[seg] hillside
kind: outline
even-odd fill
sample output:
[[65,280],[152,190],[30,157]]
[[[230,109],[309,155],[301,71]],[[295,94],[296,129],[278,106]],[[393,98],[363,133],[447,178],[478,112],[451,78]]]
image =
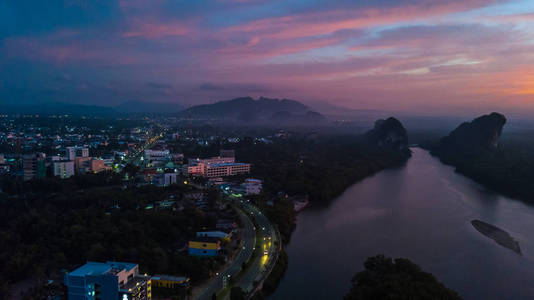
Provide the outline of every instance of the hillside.
[[518,198],[531,203],[534,198],[534,163],[533,146],[529,141],[529,135],[521,135],[508,139],[504,142],[500,140],[501,135],[506,119],[502,114],[493,113],[477,118],[470,122],[465,122],[459,126],[448,135],[434,142],[423,144],[423,147],[427,148],[444,163],[454,166],[457,171],[484,185],[490,189],[509,196]]
[[250,97],[242,97],[229,100],[221,101],[211,104],[197,105],[185,110],[179,114],[181,117],[194,119],[215,120],[229,122],[237,122],[261,124],[286,124],[290,125],[305,124],[318,124],[326,121],[325,117],[319,113],[311,111],[307,106],[297,101],[285,99],[274,99],[261,97],[256,100]]

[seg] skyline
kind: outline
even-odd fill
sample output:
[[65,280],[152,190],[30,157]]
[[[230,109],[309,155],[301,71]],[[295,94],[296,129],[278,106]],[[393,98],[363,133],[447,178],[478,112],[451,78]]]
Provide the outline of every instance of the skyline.
[[266,1],[262,0],[174,1],[93,1],[8,1],[0,4],[0,101],[7,103],[65,102],[80,104],[115,105],[128,101],[176,102],[191,106],[241,96],[289,98],[304,102],[319,101],[357,109],[376,109],[444,113],[502,111],[506,113],[534,113],[534,3],[525,0],[515,1],[448,0],[444,1],[344,1]]

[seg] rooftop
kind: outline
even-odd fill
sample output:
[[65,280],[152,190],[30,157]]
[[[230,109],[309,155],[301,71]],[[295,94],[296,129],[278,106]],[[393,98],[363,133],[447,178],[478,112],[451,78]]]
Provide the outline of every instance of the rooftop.
[[246,163],[220,163],[216,164],[211,164],[210,167],[215,167],[232,166],[236,166],[249,165]]
[[180,282],[185,281],[189,281],[189,278],[181,276],[178,276],[164,275],[157,274],[151,277],[154,280],[163,280]]
[[80,267],[69,273],[69,275],[74,276],[101,275],[106,274],[114,275],[123,270],[129,271],[138,265],[133,263],[113,262],[109,261],[105,263],[99,262],[88,262],[84,265]]
[[219,240],[218,238],[210,237],[196,237],[192,239],[189,241],[194,242],[200,242],[215,243],[219,242]]

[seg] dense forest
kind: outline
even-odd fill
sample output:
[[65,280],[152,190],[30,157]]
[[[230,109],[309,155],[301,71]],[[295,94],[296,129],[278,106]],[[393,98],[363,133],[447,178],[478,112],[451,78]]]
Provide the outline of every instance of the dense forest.
[[178,185],[167,188],[158,188],[151,186],[125,190],[115,186],[93,187],[89,189],[72,190],[66,187],[67,182],[75,183],[75,179],[61,183],[54,188],[61,192],[36,193],[42,186],[38,182],[28,183],[34,189],[29,189],[27,193],[19,192],[18,197],[0,194],[0,280],[0,295],[6,292],[9,286],[22,280],[39,281],[46,278],[61,278],[61,270],[71,270],[89,260],[101,261],[112,260],[138,262],[142,272],[172,274],[180,275],[187,274],[195,281],[208,278],[210,270],[214,270],[224,262],[217,258],[203,259],[192,257],[181,251],[191,233],[205,226],[215,226],[215,218],[199,210],[191,209],[176,211],[169,209],[145,209],[147,204],[166,199],[171,195],[178,197],[192,188]]
[[393,259],[381,255],[369,257],[364,264],[365,269],[354,276],[352,280],[352,288],[345,296],[345,300],[389,299],[402,300],[412,300],[435,299],[445,300],[462,299],[452,290],[447,288],[435,278],[432,274],[422,271],[421,268],[409,260],[401,258]]

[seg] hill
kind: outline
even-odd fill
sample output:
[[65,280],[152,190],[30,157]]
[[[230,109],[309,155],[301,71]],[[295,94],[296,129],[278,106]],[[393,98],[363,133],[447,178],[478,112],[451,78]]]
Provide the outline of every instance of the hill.
[[502,114],[492,113],[477,118],[470,122],[464,122],[448,135],[434,142],[430,142],[421,145],[428,149],[444,163],[454,166],[457,172],[461,173],[484,185],[490,189],[509,196],[518,198],[532,203],[534,196],[534,157],[533,153],[534,147],[531,142],[531,138],[527,133],[501,141],[500,138],[506,119]]
[[470,122],[464,122],[455,129],[447,136],[441,138],[437,145],[433,147],[432,152],[444,160],[453,162],[469,156],[478,155],[482,152],[491,151],[497,148],[498,142],[502,132],[503,127],[506,122],[506,118],[501,114],[493,112],[493,113],[479,117]]
[[307,106],[295,100],[281,99],[274,99],[261,97],[256,100],[250,97],[241,97],[229,100],[221,101],[211,104],[207,104],[194,106],[179,113],[181,117],[194,119],[207,120],[213,120],[236,123],[273,124],[279,125],[318,124],[326,121],[325,117],[319,113],[311,111]]

